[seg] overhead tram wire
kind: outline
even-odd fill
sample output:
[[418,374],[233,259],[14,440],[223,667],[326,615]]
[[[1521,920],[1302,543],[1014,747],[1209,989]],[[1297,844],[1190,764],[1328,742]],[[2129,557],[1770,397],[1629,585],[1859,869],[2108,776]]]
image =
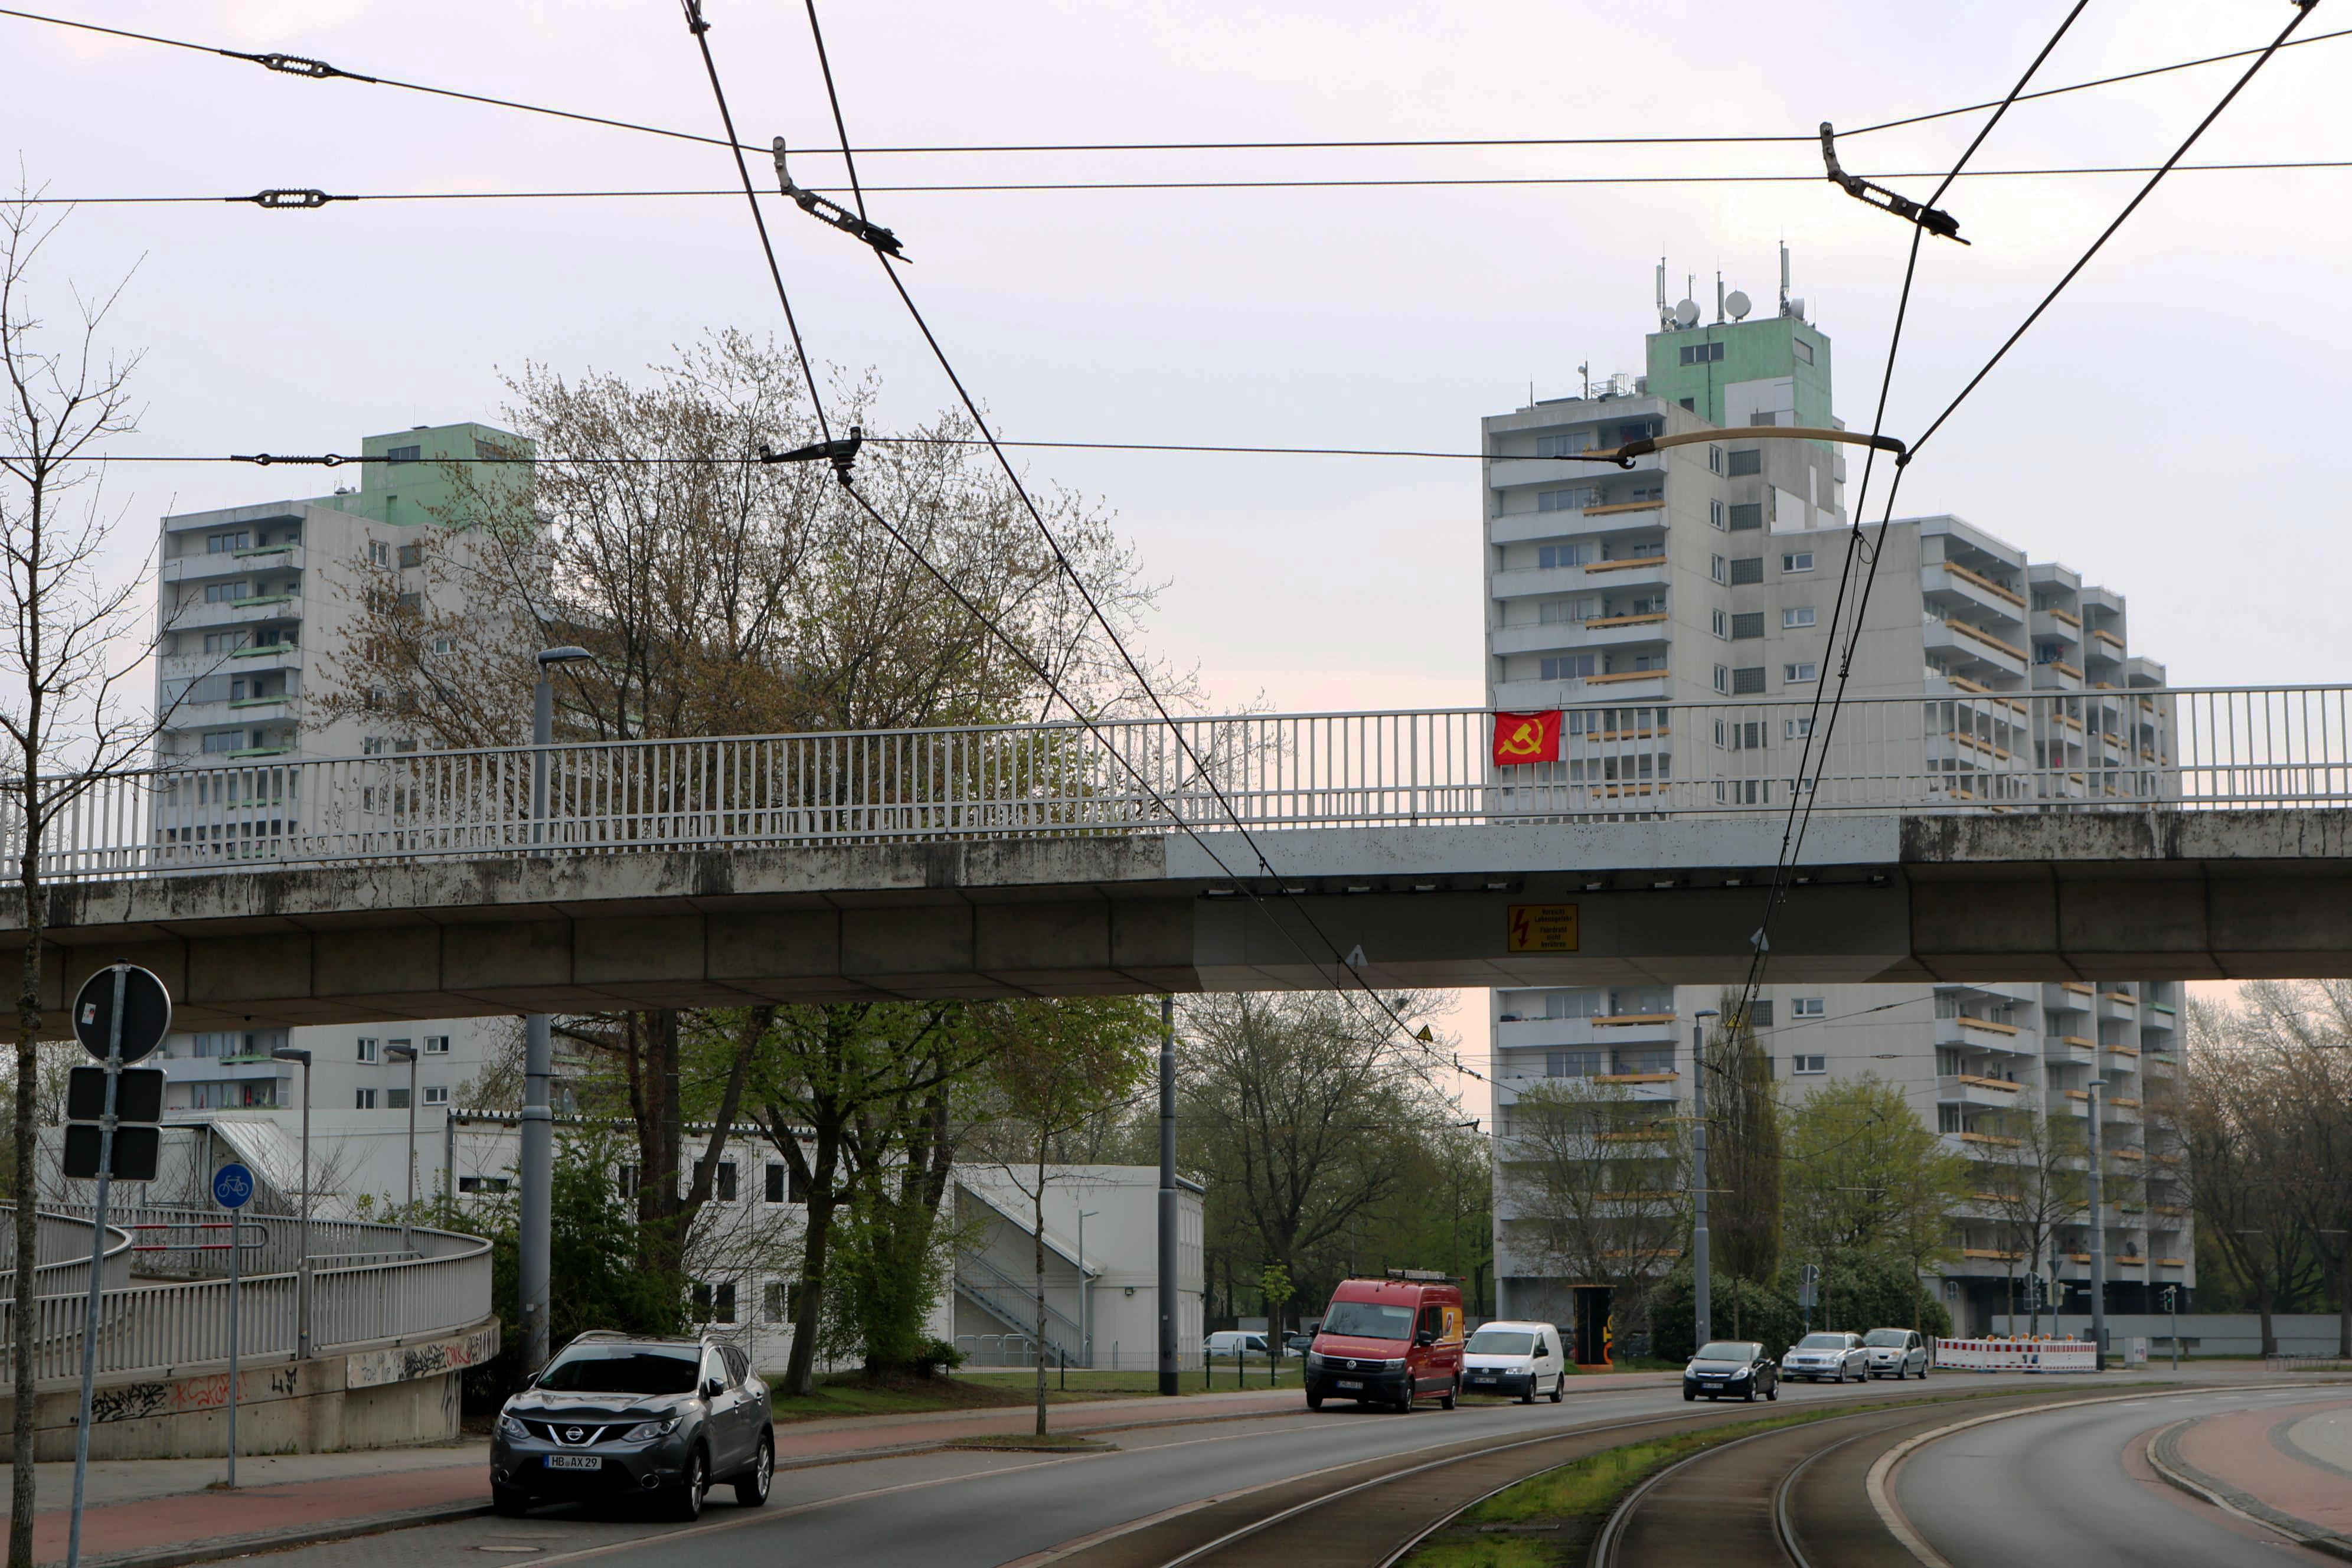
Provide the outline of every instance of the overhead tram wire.
[[[2318,0],[2294,0],[2296,13],[2268,46],[2257,53],[2250,65],[2097,237],[1905,453],[1888,487],[1888,496],[1842,659],[1837,689],[1832,700],[1827,725],[1818,725],[1825,756],[1828,738],[1843,704],[1860,639],[1868,596],[1876,574],[1901,482],[1917,454],[2144,202],[2168,172],[2181,159],[2316,7]],[[1814,792],[1803,788],[1805,774],[1800,771],[1789,807],[1795,824],[1794,854],[1801,854],[1813,808]],[[1751,959],[1751,983],[1742,1003],[1752,999],[1768,948],[1760,940]],[[1911,262],[1916,266],[1918,236],[1915,233]],[[1782,891],[1781,874],[1776,871],[1775,894]],[[1893,350],[1890,346],[1888,375],[1892,373]],[[1774,902],[1768,900],[1768,922]],[[1813,736],[1807,736],[1809,754]]]
[[[1407,1040],[1421,1046],[1433,1059],[1444,1060],[1422,1029],[1419,1033],[1368,980],[1352,958],[1345,954],[1277,875],[1263,847],[1160,697],[1062,546],[902,279],[897,246],[860,235],[891,284],[1063,573],[1181,751],[1257,862],[1258,868],[1346,973]],[[848,140],[838,94],[828,63],[824,72],[828,101],[845,152]],[[861,223],[887,240],[889,230],[874,231],[866,220],[863,192],[858,191],[854,161],[845,159]],[[1280,921],[1270,921],[1319,973],[1322,965]],[[806,0],[808,20],[822,61],[826,57],[814,0]],[[1262,913],[1267,912],[1255,889],[1237,880]],[[780,180],[784,178],[784,153],[779,138],[776,155]],[[1451,1064],[1455,1071],[1482,1078],[1464,1066],[1456,1053]],[[690,10],[698,0],[685,0]]]
[[[1523,147],[1731,145],[1812,142],[1811,133],[1748,133],[1610,137],[1408,138],[1210,142],[1025,143],[880,146],[851,150],[866,155],[1041,154],[1087,153],[1381,151]],[[727,141],[691,132],[358,71],[279,53],[253,52],[2,6],[1,16],[241,60],[308,79],[341,79],[706,145],[730,145]],[[2249,49],[2192,58],[2037,91],[2018,100],[2030,101],[2229,61],[2254,52]],[[1979,102],[1859,126],[1841,134],[1856,137],[1984,110],[1996,105]],[[2352,36],[2348,27],[2293,41],[2290,47]],[[837,155],[845,150],[810,147],[807,156]],[[737,152],[755,153],[766,150],[735,142]]]
[[[1223,858],[1158,790],[1137,764],[1118,748],[1108,742],[1093,718],[1067,694],[1045,666],[997,622],[979,608],[926,553],[858,489],[846,465],[836,463],[836,472],[842,487],[874,522],[882,528],[898,543],[982,626],[1004,645],[1045,685],[1048,690],[1104,748],[1139,785],[1171,824],[1181,831],[1216,864],[1224,875],[1263,908],[1263,901],[1245,879],[1237,877]],[[1087,603],[1097,622],[1102,625],[1145,693],[1192,762],[1201,778],[1207,782],[1212,792],[1243,832],[1244,839],[1256,851],[1255,843],[1198,757],[1183,738],[1181,731],[1135,665],[1133,660],[1080,580],[1028,496],[1026,490],[991,435],[990,443],[1022,499],[1045,536],[1056,558]],[[699,0],[681,0],[682,9],[705,61],[708,74],[723,119],[729,125],[729,134],[732,144],[731,117],[727,114],[722,85],[707,40],[708,25],[700,16]],[[778,292],[789,317],[791,310],[788,296],[764,222],[757,225],[758,236]],[[1382,1008],[1408,1037],[1423,1045],[1434,1058],[1439,1054],[1427,1042],[1418,1040],[1411,1027],[1384,1000],[1381,1002]],[[808,377],[813,401],[822,399],[796,330],[794,334],[796,350],[801,354],[803,372]],[[1320,967],[1279,921],[1275,921],[1276,929],[1282,931],[1299,950],[1302,957],[1319,971]],[[1485,1076],[1463,1065],[1457,1057],[1451,1064],[1457,1072],[1486,1082]],[[1261,851],[1258,856],[1261,867],[1271,876],[1271,870]],[[877,255],[883,258],[886,269],[888,264],[887,255],[877,245]],[[742,168],[740,150],[736,154],[739,169]],[[981,421],[980,426],[985,435],[988,427]],[[816,19],[812,8],[811,20],[814,27]],[[978,414],[975,408],[972,415],[978,421]],[[1363,979],[1360,973],[1357,977],[1360,984]],[[749,189],[748,174],[746,171],[747,193]],[[912,300],[908,300],[908,308],[912,310]],[[967,394],[966,401],[969,407],[971,402]],[[1308,924],[1314,925],[1310,915]],[[824,427],[820,412],[820,426]],[[959,393],[962,390],[958,381]],[[827,445],[833,444],[828,437]]]
[[[1836,694],[1825,723],[1822,721],[1822,680],[1816,679],[1798,767],[1793,776],[1780,844],[1738,1002],[1738,1016],[1745,1016],[1755,1001],[1769,963],[1769,932],[1774,915],[1786,898],[1809,819],[1815,752],[1825,760],[1859,640],[1898,484],[1889,486],[1886,519],[1883,519],[1855,606]],[[2076,0],[2051,37],[2026,67],[2006,98],[1971,140],[1914,219],[1899,301],[1871,434],[1874,444],[1882,433],[1888,395],[1929,215],[2084,10],[2089,0]],[[1861,521],[1877,449],[1874,444],[1866,449],[1865,468],[1830,621],[1833,638],[1840,625],[1862,540]]]

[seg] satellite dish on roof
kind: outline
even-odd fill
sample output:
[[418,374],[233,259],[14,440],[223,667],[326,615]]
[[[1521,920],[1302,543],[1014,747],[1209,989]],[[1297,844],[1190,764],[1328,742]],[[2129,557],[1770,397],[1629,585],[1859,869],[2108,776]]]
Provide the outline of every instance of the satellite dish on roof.
[[1744,291],[1735,290],[1728,295],[1726,303],[1727,311],[1734,321],[1743,320],[1751,310],[1752,303]]
[[1700,317],[1699,306],[1693,300],[1685,297],[1675,309],[1674,321],[1678,327],[1687,329],[1695,325]]

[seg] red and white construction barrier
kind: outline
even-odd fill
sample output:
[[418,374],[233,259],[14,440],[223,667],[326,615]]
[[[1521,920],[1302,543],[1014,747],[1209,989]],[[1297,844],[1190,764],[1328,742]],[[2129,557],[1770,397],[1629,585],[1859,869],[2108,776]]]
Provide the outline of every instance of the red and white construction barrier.
[[2096,1371],[2095,1346],[2090,1342],[2072,1341],[1940,1340],[1936,1342],[1935,1365],[1940,1370],[1999,1372],[2085,1373]]

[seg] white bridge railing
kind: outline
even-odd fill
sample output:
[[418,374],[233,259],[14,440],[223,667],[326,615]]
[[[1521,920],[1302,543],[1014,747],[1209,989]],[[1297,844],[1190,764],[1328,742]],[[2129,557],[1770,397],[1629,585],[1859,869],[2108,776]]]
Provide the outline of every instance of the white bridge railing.
[[[2352,805],[2352,686],[1976,693],[1954,682],[1932,695],[1849,697],[1829,742],[1799,772],[1814,703],[1805,700],[1680,703],[1629,696],[1567,708],[1556,759],[1498,768],[1490,762],[1494,716],[1483,710],[1273,715],[925,730],[609,742],[320,760],[174,763],[98,779],[54,826],[41,858],[47,878],[92,879],[382,860],[1099,835],[1231,827],[1226,807],[1253,827],[1324,827],[1769,812],[1808,789],[1818,810],[2070,810]],[[0,821],[0,858],[16,856],[16,825]],[[534,767],[544,768],[546,804],[534,811]]]
[[[493,1259],[488,1240],[423,1227],[410,1231],[415,1252],[401,1253],[402,1228],[396,1225],[312,1222],[311,1321],[313,1354],[392,1339],[413,1340],[468,1328],[490,1316]],[[214,1278],[114,1286],[101,1290],[96,1371],[100,1375],[163,1373],[229,1358],[227,1263],[221,1253],[197,1253],[194,1268]],[[241,1279],[237,1353],[249,1360],[292,1359],[299,1350],[298,1217],[256,1215],[269,1233],[259,1268]],[[86,1256],[79,1290],[42,1296],[36,1300],[32,1339],[37,1379],[78,1376],[88,1286]],[[122,1220],[220,1218],[215,1211],[134,1210]],[[0,1350],[13,1350],[16,1328],[12,1303],[0,1299]],[[79,1231],[88,1246],[86,1212]]]

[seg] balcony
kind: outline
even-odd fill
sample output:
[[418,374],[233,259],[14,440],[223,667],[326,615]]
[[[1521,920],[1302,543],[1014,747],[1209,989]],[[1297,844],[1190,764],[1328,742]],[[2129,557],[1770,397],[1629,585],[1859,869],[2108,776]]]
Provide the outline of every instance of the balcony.
[[1674,1013],[1653,1015],[1622,1015],[1596,1017],[1544,1017],[1497,1021],[1495,1043],[1498,1048],[1553,1047],[1621,1047],[1678,1044],[1680,1036]]
[[2008,1080],[1963,1074],[1938,1076],[1937,1099],[1939,1103],[1970,1105],[2003,1110],[2014,1109],[2018,1102],[2021,1086]]
[[1554,539],[1621,535],[1634,532],[1656,532],[1668,526],[1662,500],[1543,512],[1513,512],[1489,519],[1489,542],[1501,544]]
[[2020,1147],[2022,1142],[2018,1138],[1987,1132],[1965,1131],[1957,1132],[1944,1132],[1937,1135],[1939,1144],[1946,1152],[1978,1158]]
[[2088,1091],[2082,1089],[2050,1090],[2047,1100],[2047,1108],[2051,1115],[2070,1115],[2088,1121]]
[[305,563],[303,548],[298,544],[284,544],[231,552],[198,552],[170,558],[162,563],[161,580],[166,584],[205,582],[247,576],[257,571],[272,574],[300,571]]
[[1664,553],[1617,561],[1597,562],[1581,566],[1518,569],[1496,573],[1489,582],[1493,598],[1506,600],[1533,596],[1665,584],[1671,570]]
[[279,694],[271,696],[196,703],[184,702],[168,714],[169,728],[175,731],[221,727],[232,724],[255,724],[299,718],[299,695]]
[[1665,669],[1607,673],[1574,680],[1524,680],[1497,683],[1493,700],[1497,708],[1514,710],[1528,710],[1602,702],[1635,702],[1665,699],[1672,675]]
[[1625,475],[1663,479],[1666,459],[1662,454],[1653,453],[1635,458],[1629,469],[1621,469],[1608,464],[1574,458],[1499,456],[1489,460],[1488,481],[1490,488],[1498,492],[1532,488],[1597,487],[1612,480],[1622,481]]
[[226,626],[245,626],[299,620],[301,616],[301,595],[279,595],[207,604],[198,603],[183,606],[166,624],[169,630],[184,633]]
[[2022,597],[1986,577],[1954,563],[1928,563],[1922,567],[1921,583],[1923,595],[1966,605],[2009,626],[2022,627],[2025,624],[2026,602]]
[[2045,1061],[2053,1064],[2079,1066],[2089,1068],[2096,1065],[2096,1044],[2086,1037],[2070,1035],[2044,1037],[2042,1056]]
[[2022,676],[2028,668],[2027,652],[1994,634],[1967,623],[1928,616],[1923,620],[1923,641],[1929,655],[1943,655],[1943,662],[1988,667],[2013,676]]
[[1940,1046],[1976,1050],[1993,1050],[2029,1056],[2035,1054],[2032,1037],[2014,1026],[1962,1016],[1956,1017],[1938,1017],[1935,1022],[1935,1043]]

